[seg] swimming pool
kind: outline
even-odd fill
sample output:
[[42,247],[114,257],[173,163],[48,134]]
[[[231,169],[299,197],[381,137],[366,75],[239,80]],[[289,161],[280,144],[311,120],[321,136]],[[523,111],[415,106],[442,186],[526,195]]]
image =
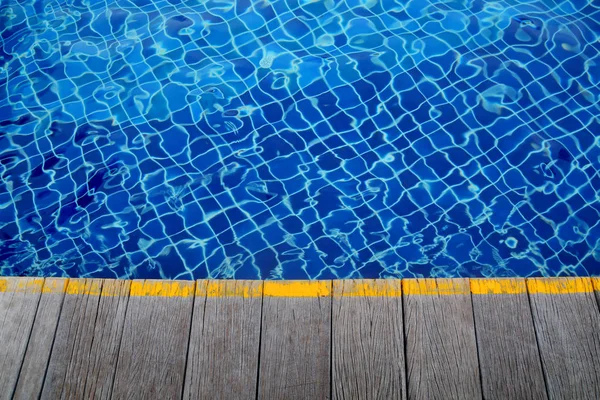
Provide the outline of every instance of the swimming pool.
[[120,0],[107,2],[2,0],[0,10],[0,275],[152,278],[329,279],[333,278],[579,275],[600,274],[600,7],[588,1],[378,1],[374,0],[322,1],[209,0],[187,1]]

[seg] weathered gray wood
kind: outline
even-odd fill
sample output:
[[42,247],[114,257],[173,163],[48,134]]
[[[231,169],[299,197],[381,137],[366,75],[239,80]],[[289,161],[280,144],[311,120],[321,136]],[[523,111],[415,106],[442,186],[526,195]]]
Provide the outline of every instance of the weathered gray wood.
[[600,311],[600,277],[594,277],[590,278],[592,285],[599,309]]
[[409,399],[482,399],[472,306],[468,279],[416,279],[403,281],[403,286],[407,367],[407,390]]
[[62,310],[45,382],[41,398],[54,399],[62,398],[109,399],[116,366],[118,350],[122,333],[130,283],[129,281],[103,280],[88,280],[70,280]]
[[43,387],[41,398],[51,400],[69,398],[83,398],[85,388],[87,371],[89,367],[92,342],[94,338],[94,326],[97,315],[102,283],[102,280],[86,279],[70,279],[67,286],[67,293],[64,299],[53,346]]
[[526,286],[525,279],[471,279],[474,316],[484,399],[547,399],[545,385]]
[[343,280],[333,281],[332,352],[332,398],[337,399],[406,399],[405,382],[404,339],[402,313],[401,280]]
[[548,393],[551,399],[600,399],[600,316],[589,278],[562,278],[561,280],[533,279],[528,280],[534,323],[541,355]]
[[31,334],[14,394],[14,400],[20,400],[37,399],[41,392],[44,380],[46,370],[50,356],[61,309],[65,290],[68,280],[66,279],[46,278],[43,287],[43,292],[40,299]]
[[262,295],[262,281],[197,281],[197,287],[189,349],[184,394],[184,399],[255,399],[256,395],[260,334]]
[[191,324],[195,282],[175,281],[132,281],[129,303],[126,315],[124,331],[119,354],[112,395],[113,399],[180,399],[182,394],[189,336]]
[[0,395],[0,399],[8,399],[12,396],[23,360],[36,312],[44,279],[36,278],[0,278]]
[[599,306],[600,308],[600,277],[592,277],[590,279],[592,283],[594,292]]
[[107,399],[111,397],[112,386],[116,369],[117,359],[122,337],[126,311],[129,298],[130,281],[116,280],[105,280],[102,285],[102,291],[95,324],[87,371],[83,371],[77,376],[73,376],[69,379],[71,383],[78,379],[85,379],[85,388],[83,398],[88,399]]
[[[299,282],[264,282],[261,347],[259,374],[259,399],[330,399],[330,351],[331,329],[331,282]],[[297,297],[280,297],[282,296],[299,296]]]

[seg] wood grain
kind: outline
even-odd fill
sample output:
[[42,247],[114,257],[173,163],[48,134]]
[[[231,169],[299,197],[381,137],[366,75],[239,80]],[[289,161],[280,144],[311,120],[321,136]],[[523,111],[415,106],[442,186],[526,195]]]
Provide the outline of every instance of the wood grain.
[[[385,295],[391,287],[401,294],[400,281],[378,280],[341,280],[333,282],[332,351],[332,398],[337,399],[405,399],[405,376],[404,343],[402,316],[402,295],[389,296]],[[367,288],[380,295],[370,296],[365,294]]]
[[[360,398],[460,399],[497,398],[600,399],[600,314],[595,296],[600,296],[600,280],[594,280],[596,294],[588,278],[569,279],[528,282],[530,293],[516,291],[510,294],[470,294],[468,279],[419,280],[399,297],[398,281],[372,280],[332,282],[322,282],[316,286],[301,282],[273,286],[262,296],[263,282],[197,282],[201,294],[194,304],[193,282],[179,282],[184,291],[166,281],[117,281],[46,279],[42,290],[8,290],[6,281],[0,282],[0,399],[63,398],[158,398],[162,399],[229,398],[299,399]],[[491,283],[499,287],[524,284],[520,278]],[[34,280],[10,278],[23,287]],[[325,289],[326,294],[314,295],[314,288]],[[403,336],[406,343],[406,372],[403,351]]]
[[74,292],[77,287],[82,289],[81,294],[66,294],[64,299],[53,346],[43,387],[41,398],[46,399],[83,398],[85,388],[87,372],[90,365],[90,357],[94,335],[94,328],[98,310],[102,281],[93,279],[70,279],[67,286],[67,292]]
[[68,283],[67,279],[62,279],[46,278],[44,284],[44,292],[41,296],[31,334],[14,394],[14,399],[18,400],[37,399],[40,395],[44,380],[45,373],[48,365],[60,314],[64,296],[64,289]]
[[324,297],[264,297],[263,302],[261,349],[259,372],[259,399],[330,399],[330,351],[331,329],[331,295]]
[[0,399],[10,399],[15,388],[34,321],[44,279],[36,278],[10,278],[6,283],[5,291],[0,291]]
[[473,294],[472,297],[482,383],[484,399],[546,399],[547,397],[539,352],[537,345],[532,316],[526,286],[525,279],[507,279],[504,285],[524,290],[520,293],[494,294]]
[[468,279],[435,279],[435,285],[452,286],[453,292],[467,294],[436,294],[404,293],[404,304],[407,370],[407,390],[409,399],[482,399],[472,306]]
[[[593,292],[579,293],[548,294],[536,293],[530,293],[533,316],[549,397],[553,399],[600,399],[600,336],[600,315]],[[573,278],[561,278],[567,280]]]
[[[199,295],[195,300],[184,393],[184,399],[255,399],[257,382],[262,298],[262,281],[225,281],[217,282],[197,281]],[[227,294],[217,297],[207,296],[205,288],[208,284],[218,287]],[[258,296],[243,296],[245,288]]]
[[[165,295],[141,296],[131,296],[129,300],[112,393],[113,399],[180,399],[182,395],[193,306],[193,294],[194,282],[176,282],[182,287],[188,288],[191,292],[191,296],[169,296]],[[154,281],[144,281],[144,285],[152,285]]]
[[117,359],[123,332],[126,311],[129,298],[130,281],[121,280],[104,280],[102,287],[102,292],[97,312],[93,335],[93,340],[89,356],[88,370],[76,376],[71,377],[70,380],[82,379],[85,375],[85,388],[83,398],[88,399],[107,399],[111,397],[112,386],[116,369]]

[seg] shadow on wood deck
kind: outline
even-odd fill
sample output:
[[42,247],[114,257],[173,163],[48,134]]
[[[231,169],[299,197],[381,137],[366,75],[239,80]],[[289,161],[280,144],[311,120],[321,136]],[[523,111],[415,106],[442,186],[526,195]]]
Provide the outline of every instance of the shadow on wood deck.
[[600,399],[600,315],[596,297],[600,290],[599,278],[514,279],[450,279],[259,282],[255,281],[126,281],[79,279],[0,278],[0,399],[116,398],[153,399],[406,399]]

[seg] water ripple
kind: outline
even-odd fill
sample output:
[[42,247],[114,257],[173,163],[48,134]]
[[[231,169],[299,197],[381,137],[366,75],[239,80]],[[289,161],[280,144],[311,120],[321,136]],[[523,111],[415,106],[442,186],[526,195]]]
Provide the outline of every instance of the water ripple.
[[1,0],[0,11],[0,274],[152,278],[212,278],[314,279],[374,277],[587,275],[600,273],[600,7],[587,0],[452,1],[334,0],[205,0],[29,1]]

